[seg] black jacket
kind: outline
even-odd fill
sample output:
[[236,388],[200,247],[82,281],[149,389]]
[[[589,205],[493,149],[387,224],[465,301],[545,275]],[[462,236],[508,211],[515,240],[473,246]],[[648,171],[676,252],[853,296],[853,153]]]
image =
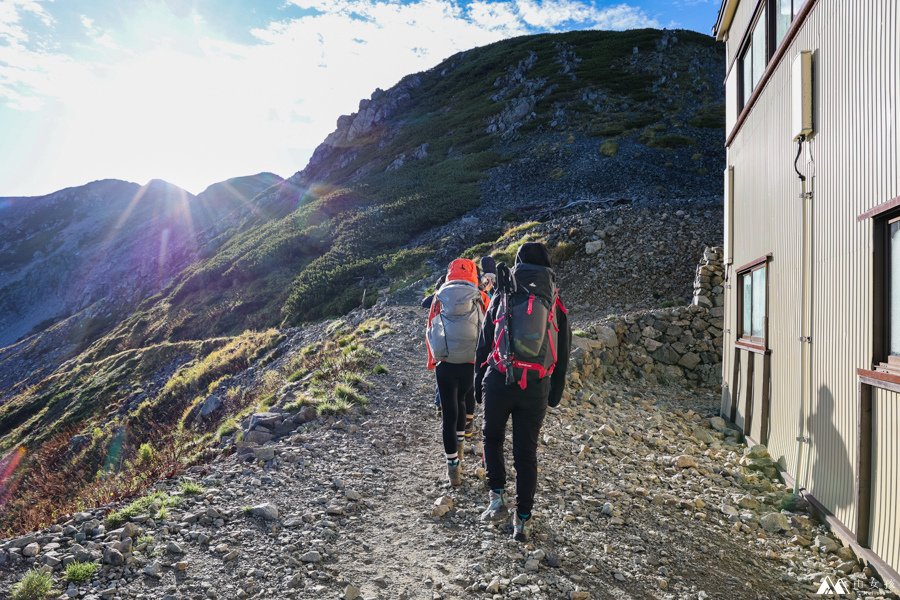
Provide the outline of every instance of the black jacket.
[[[497,292],[490,304],[479,339],[476,354],[476,373],[475,388],[476,400],[481,403],[482,384],[484,377],[497,377],[505,379],[505,375],[497,371],[491,366],[486,363],[490,354],[493,350],[495,331],[494,323],[498,317],[501,293]],[[554,407],[559,404],[564,390],[571,346],[571,330],[566,314],[557,307],[553,307],[556,312],[556,321],[559,327],[557,357],[557,362],[551,377],[548,405]],[[521,391],[517,385],[508,388],[512,394]]]

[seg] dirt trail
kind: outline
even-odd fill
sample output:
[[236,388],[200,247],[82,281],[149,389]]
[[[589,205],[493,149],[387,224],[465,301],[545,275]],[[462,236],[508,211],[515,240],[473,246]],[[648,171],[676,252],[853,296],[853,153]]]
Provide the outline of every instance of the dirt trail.
[[[141,533],[154,539],[145,547],[138,541],[122,566],[108,566],[91,582],[67,588],[65,597],[98,600],[102,598],[286,598],[447,599],[481,597],[536,599],[580,598],[745,599],[813,597],[823,577],[854,566],[839,545],[825,551],[826,531],[802,513],[777,514],[787,490],[738,465],[744,447],[711,426],[719,398],[712,392],[588,381],[547,415],[539,451],[539,482],[532,542],[524,546],[511,540],[508,524],[484,524],[477,519],[487,500],[483,482],[472,474],[478,459],[466,454],[464,486],[451,490],[447,484],[437,419],[433,411],[433,375],[424,368],[421,309],[394,306],[374,308],[365,315],[385,318],[395,332],[375,341],[388,372],[373,377],[366,411],[316,421],[272,445],[275,458],[264,463],[229,455],[188,474],[206,486],[206,494],[187,498],[164,519],[140,521]],[[109,554],[110,534],[97,529],[103,512],[91,512],[66,531],[62,527],[35,536],[41,546],[56,542],[70,549],[80,530],[84,549]],[[0,570],[0,590],[4,590],[26,570],[25,558],[13,569]],[[268,520],[247,515],[247,508],[263,503],[275,505],[278,516]],[[455,507],[440,518],[430,516],[436,498],[451,495]],[[783,516],[784,528],[768,531],[762,523]],[[179,482],[166,482],[159,487],[177,491]]]

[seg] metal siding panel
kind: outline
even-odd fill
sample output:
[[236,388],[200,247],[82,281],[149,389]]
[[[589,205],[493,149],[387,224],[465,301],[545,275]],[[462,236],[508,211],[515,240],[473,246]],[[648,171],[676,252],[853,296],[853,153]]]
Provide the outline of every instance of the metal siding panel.
[[[897,154],[898,36],[898,10],[894,0],[873,0],[862,10],[856,3],[821,1],[815,6],[728,151],[728,164],[734,166],[734,258],[737,265],[772,251],[769,279],[769,346],[772,352],[770,453],[845,524],[854,524],[856,511],[852,499],[856,460],[856,368],[871,366],[872,223],[856,221],[856,215],[899,194]],[[790,136],[790,67],[797,54],[804,49],[814,50],[815,135],[810,145],[815,165],[813,216],[812,406],[806,406],[800,397],[800,279],[802,202],[798,199],[800,184],[792,168],[796,147]],[[896,508],[897,479],[890,486],[874,492],[879,506]],[[736,332],[736,286],[725,290],[730,315],[725,326]],[[801,429],[813,438],[798,465],[796,438]],[[895,439],[900,431],[899,415],[895,412],[888,422]],[[878,523],[887,523],[888,512],[872,516]],[[730,386],[731,372],[726,368],[724,382]],[[801,155],[800,169],[810,170]]]
[[877,389],[873,399],[873,464],[872,493],[871,548],[895,569],[900,570],[900,513],[897,509],[896,493],[900,486],[900,462],[897,457],[900,450],[897,433],[897,425],[900,421],[900,394]]
[[731,64],[740,49],[740,44],[746,32],[750,25],[750,21],[752,17],[757,4],[757,0],[742,0],[738,5],[730,27],[728,33],[728,39],[726,43],[726,52],[727,58],[726,67]]
[[752,438],[760,443],[764,442],[761,437],[762,409],[764,364],[765,357],[762,355],[757,355],[756,360],[753,377],[753,402],[750,434]]
[[748,376],[750,361],[754,358],[746,351],[742,351],[739,369],[739,379],[737,387],[733,392],[733,401],[737,401],[737,414],[735,422],[742,431],[744,427],[746,414],[745,407],[745,401],[748,382]]

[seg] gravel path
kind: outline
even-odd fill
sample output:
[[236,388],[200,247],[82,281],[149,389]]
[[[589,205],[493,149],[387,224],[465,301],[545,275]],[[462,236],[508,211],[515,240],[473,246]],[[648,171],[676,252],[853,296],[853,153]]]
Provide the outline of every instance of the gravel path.
[[[387,318],[395,332],[375,341],[389,373],[373,377],[366,412],[316,421],[271,446],[276,458],[263,463],[228,455],[187,474],[206,488],[158,520],[137,517],[139,531],[105,531],[100,524],[101,511],[87,512],[58,527],[23,540],[38,545],[38,558],[19,558],[0,569],[0,591],[21,576],[30,561],[79,551],[108,563],[92,582],[66,587],[57,573],[57,587],[69,598],[317,598],[424,599],[485,597],[535,599],[580,598],[748,598],[812,598],[823,576],[848,571],[855,582],[867,579],[851,556],[802,511],[778,513],[788,492],[748,467],[734,432],[713,417],[718,403],[716,394],[673,388],[643,388],[589,380],[547,415],[539,453],[540,473],[533,540],[527,546],[511,541],[508,524],[482,524],[477,518],[487,500],[483,483],[474,473],[478,459],[467,453],[464,486],[451,490],[446,484],[431,374],[425,370],[421,340],[422,310],[406,307],[380,307],[367,312]],[[437,499],[450,497],[454,506],[441,517],[431,516]],[[178,482],[166,482],[158,487],[178,494]]]

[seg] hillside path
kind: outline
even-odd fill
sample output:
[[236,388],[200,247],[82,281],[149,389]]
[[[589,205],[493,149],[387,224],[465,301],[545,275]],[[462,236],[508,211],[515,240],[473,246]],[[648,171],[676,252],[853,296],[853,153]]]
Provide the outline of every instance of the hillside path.
[[[834,573],[840,558],[809,547],[811,539],[827,532],[802,514],[791,515],[787,531],[771,533],[759,526],[763,516],[775,512],[786,491],[737,465],[743,447],[709,425],[719,403],[716,393],[588,380],[546,418],[539,455],[539,481],[532,542],[523,545],[510,540],[509,524],[484,524],[477,519],[487,500],[484,485],[473,473],[477,460],[467,453],[464,486],[451,490],[446,483],[439,422],[433,409],[433,375],[424,368],[423,311],[409,307],[378,307],[365,313],[388,320],[394,332],[375,341],[389,373],[372,377],[368,408],[362,413],[318,420],[300,432],[271,445],[276,458],[265,463],[224,456],[187,474],[207,488],[203,495],[190,497],[163,522],[143,522],[144,534],[154,538],[150,547],[135,551],[131,564],[107,571],[93,582],[68,588],[65,598],[162,598],[166,600],[203,598],[402,599],[508,598],[721,599],[809,598],[824,575]],[[278,519],[266,520],[245,515],[245,508],[264,503],[277,507]],[[430,515],[436,498],[451,495],[455,507],[441,518]],[[13,576],[0,570],[0,589],[6,589]],[[176,491],[177,481],[159,486]]]

